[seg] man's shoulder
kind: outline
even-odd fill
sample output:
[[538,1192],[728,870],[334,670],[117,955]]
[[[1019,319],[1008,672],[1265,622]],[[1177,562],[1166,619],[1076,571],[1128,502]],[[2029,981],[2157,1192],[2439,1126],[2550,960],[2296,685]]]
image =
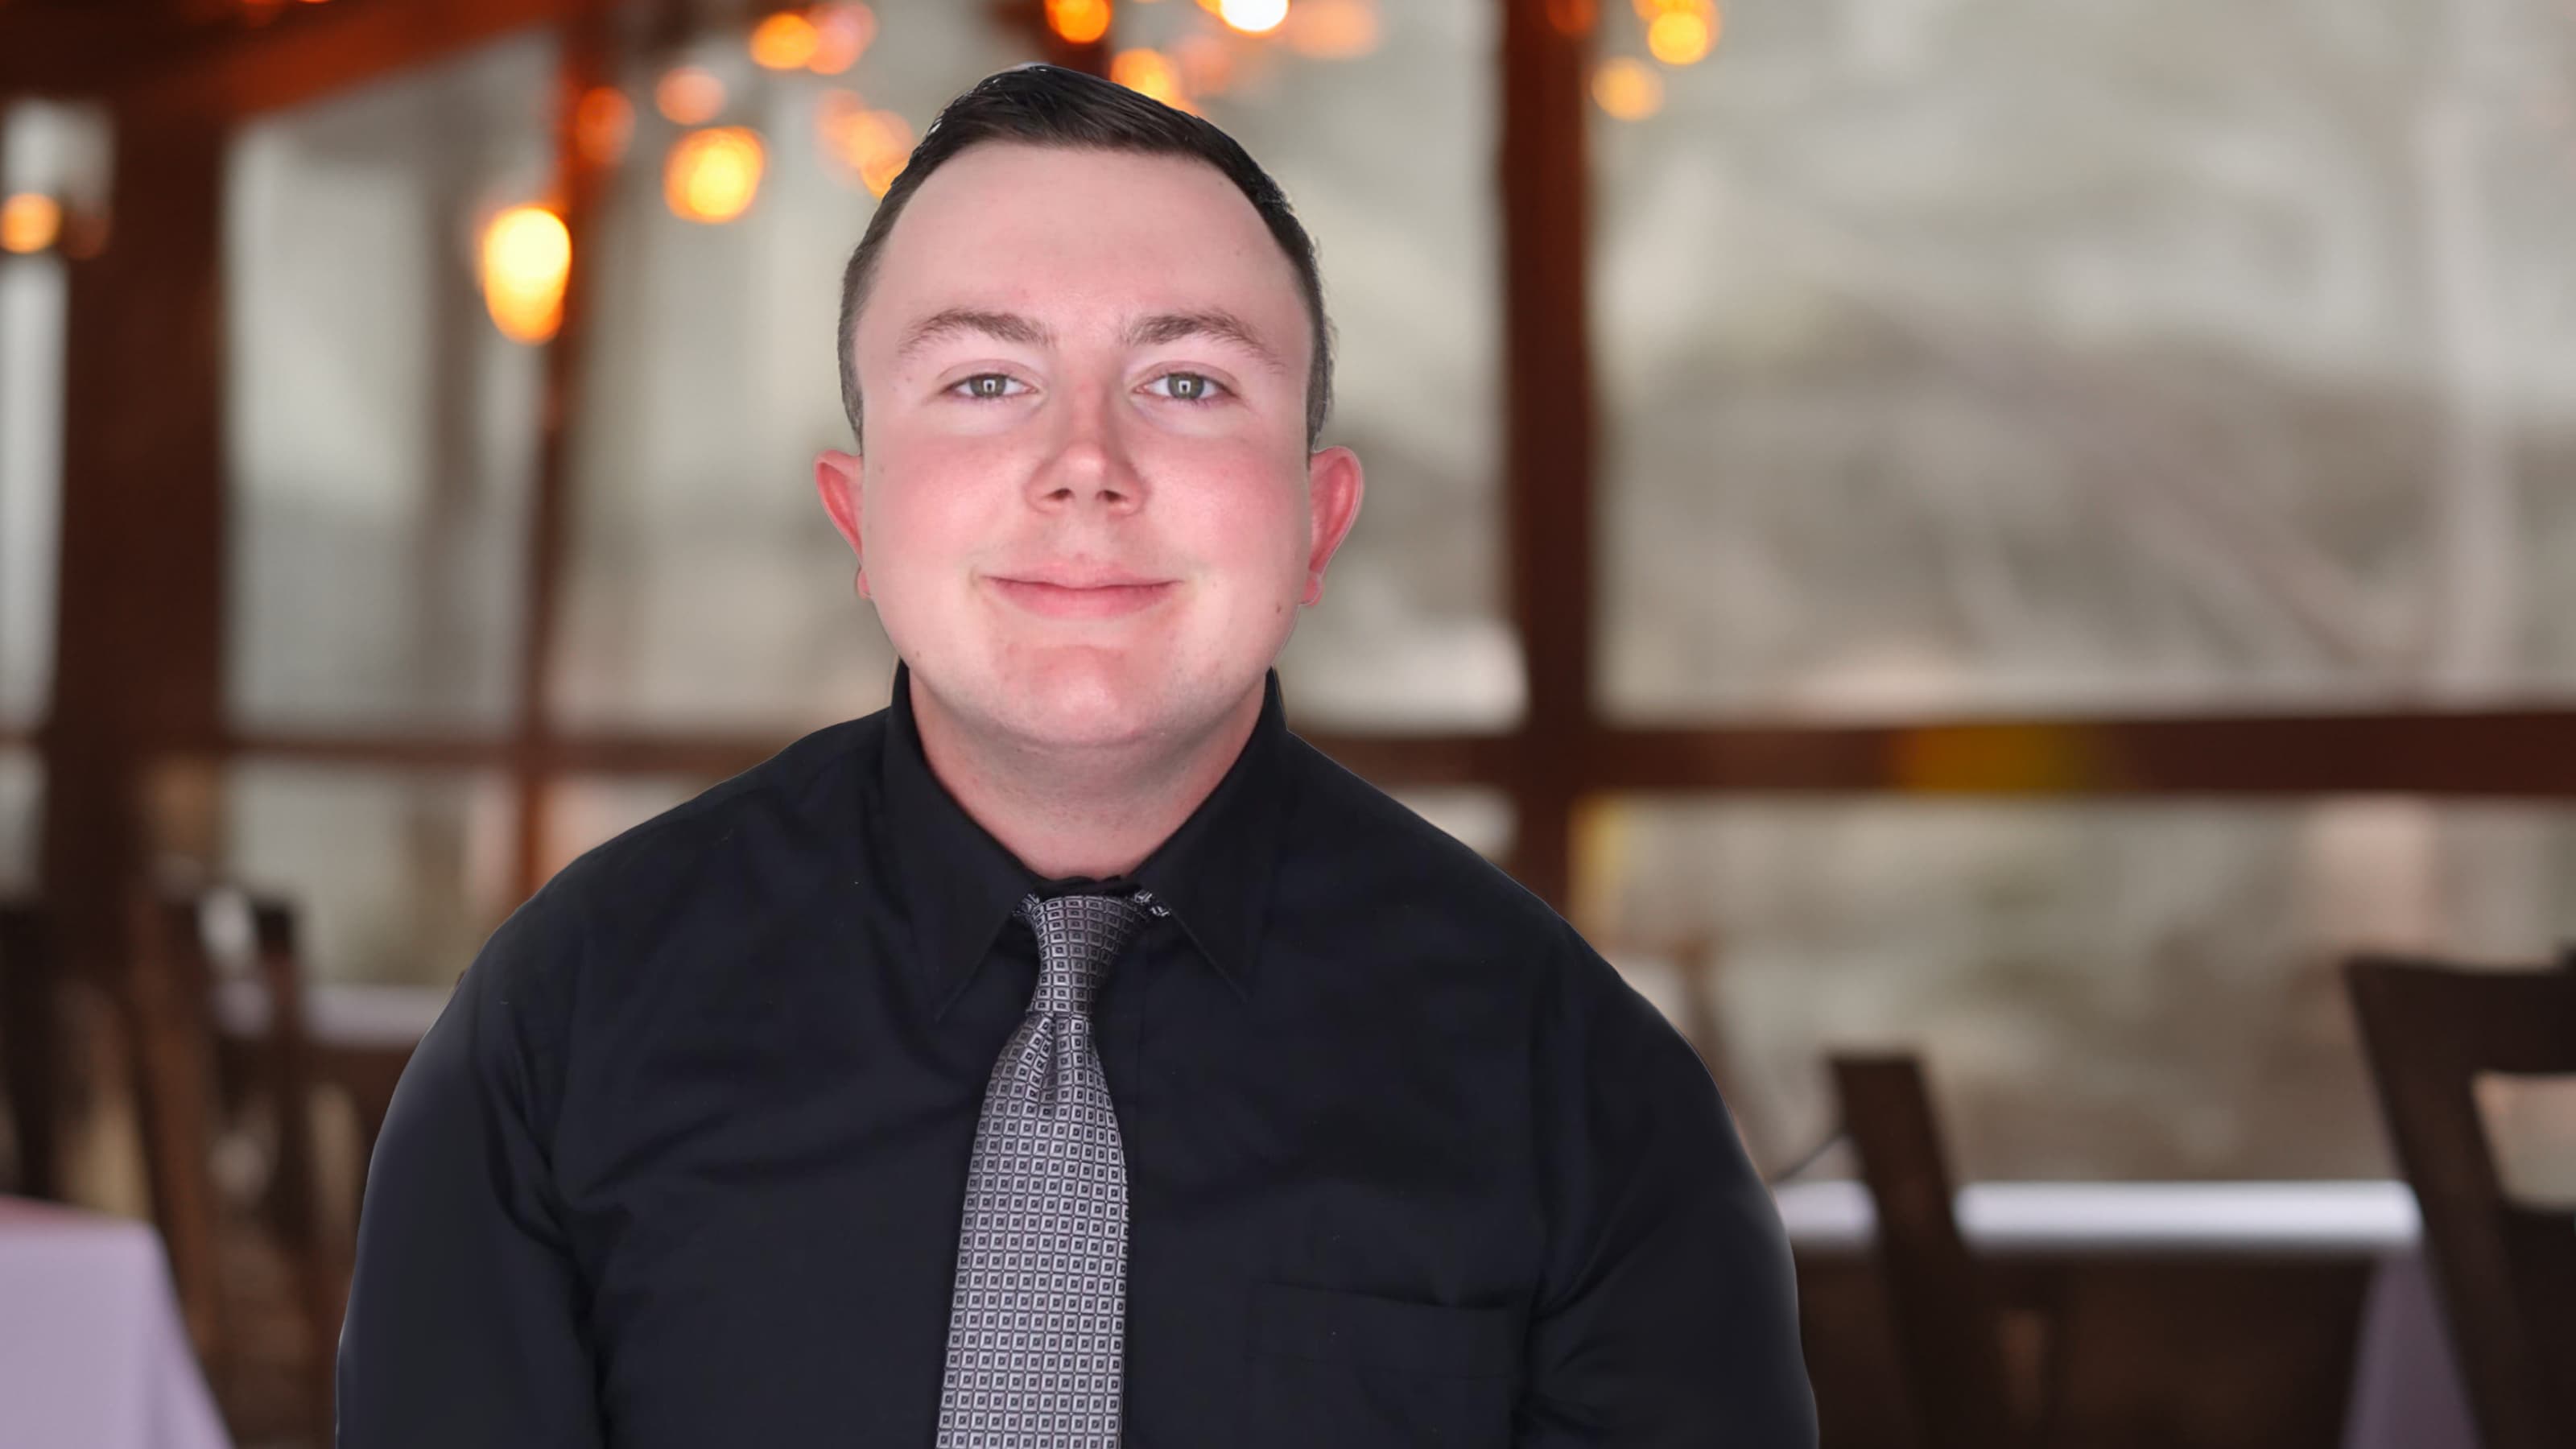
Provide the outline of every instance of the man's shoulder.
[[1466,945],[1506,948],[1511,955],[1558,957],[1585,949],[1572,928],[1552,907],[1492,861],[1412,808],[1293,735],[1300,801],[1289,836],[1303,864],[1328,872],[1354,912],[1398,910],[1418,925],[1436,922]]
[[884,711],[815,730],[759,763],[591,847],[562,868],[548,884],[544,893],[576,898],[592,908],[611,898],[663,910],[678,904],[692,878],[724,859],[763,858],[775,865],[847,845],[847,835],[859,826],[885,727]]

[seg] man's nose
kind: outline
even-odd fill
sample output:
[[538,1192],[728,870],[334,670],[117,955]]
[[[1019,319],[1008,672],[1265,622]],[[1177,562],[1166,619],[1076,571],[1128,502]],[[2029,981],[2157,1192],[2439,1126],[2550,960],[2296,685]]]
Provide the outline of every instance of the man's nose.
[[1099,504],[1129,510],[1143,503],[1144,492],[1121,438],[1115,391],[1096,387],[1079,392],[1062,410],[1058,443],[1033,482],[1033,501],[1043,506],[1070,507]]

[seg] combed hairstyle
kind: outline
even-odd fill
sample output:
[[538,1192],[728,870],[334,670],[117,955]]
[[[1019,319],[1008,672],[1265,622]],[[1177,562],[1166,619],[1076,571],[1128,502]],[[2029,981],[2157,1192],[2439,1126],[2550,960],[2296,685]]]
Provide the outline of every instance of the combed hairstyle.
[[1331,402],[1331,342],[1315,248],[1281,188],[1229,135],[1211,123],[1101,78],[1051,65],[1029,64],[990,75],[950,102],[935,119],[879,205],[844,270],[837,330],[842,399],[854,437],[864,452],[862,408],[854,345],[856,329],[886,241],[912,195],[942,164],[975,145],[989,142],[1186,157],[1204,161],[1225,175],[1247,198],[1291,262],[1309,315],[1313,354],[1306,389],[1307,446],[1316,446]]

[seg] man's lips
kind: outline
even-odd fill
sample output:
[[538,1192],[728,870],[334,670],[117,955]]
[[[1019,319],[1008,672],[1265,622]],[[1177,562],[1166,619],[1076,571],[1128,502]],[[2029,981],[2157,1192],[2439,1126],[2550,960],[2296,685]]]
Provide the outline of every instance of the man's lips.
[[1135,613],[1156,605],[1176,587],[1174,581],[1126,582],[1079,586],[1027,579],[1015,579],[995,576],[988,580],[1003,598],[1027,612],[1051,618],[1111,618]]

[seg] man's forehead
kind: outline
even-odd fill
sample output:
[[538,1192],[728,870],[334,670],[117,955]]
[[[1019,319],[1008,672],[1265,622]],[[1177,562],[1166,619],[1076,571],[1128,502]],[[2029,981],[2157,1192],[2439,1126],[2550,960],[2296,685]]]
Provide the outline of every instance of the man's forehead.
[[[948,288],[987,282],[1005,287],[1024,276],[1055,290],[1084,278],[1122,276],[1131,286],[1144,278],[1167,277],[1177,289],[1219,289],[1239,295],[1194,300],[1244,306],[1240,291],[1280,284],[1296,290],[1294,266],[1247,196],[1215,166],[1191,157],[989,143],[959,153],[924,180],[885,240],[879,279],[898,285],[918,279]],[[1157,298],[1157,308],[1190,306],[1193,298]]]
[[931,340],[973,331],[1032,344],[1079,336],[1149,342],[1198,334],[1286,360],[1302,351],[1306,304],[1294,267],[1251,203],[1223,173],[1196,158],[990,143],[960,153],[925,180],[887,238],[863,324],[879,346],[909,356]]
[[1258,214],[1239,186],[1210,160],[1190,154],[990,139],[969,146],[948,157],[918,188],[909,204],[912,210],[953,206],[980,209],[1047,194],[1151,194],[1210,203],[1209,212],[1259,226]]

